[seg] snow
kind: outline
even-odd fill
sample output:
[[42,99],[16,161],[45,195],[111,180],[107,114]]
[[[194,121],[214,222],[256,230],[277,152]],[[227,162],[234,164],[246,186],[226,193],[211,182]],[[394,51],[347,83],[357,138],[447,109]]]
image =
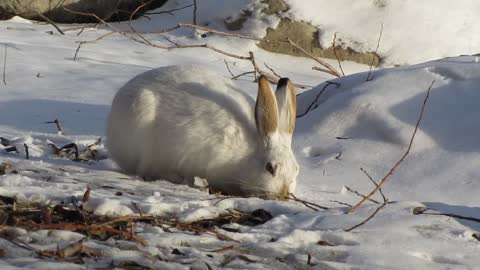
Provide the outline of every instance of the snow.
[[479,53],[477,46],[480,36],[476,34],[479,30],[476,18],[480,3],[473,1],[458,1],[454,5],[448,0],[427,0],[419,2],[414,0],[393,1],[387,0],[362,1],[348,0],[330,1],[326,0],[286,0],[291,9],[286,16],[288,17],[309,22],[321,30],[320,42],[323,46],[330,47],[335,32],[345,45],[359,51],[374,51],[377,43],[381,28],[383,23],[383,34],[378,53],[386,61],[386,65],[401,64],[413,64],[450,56],[467,55]]
[[[165,50],[144,46],[119,35],[114,35],[95,43],[82,45],[75,62],[76,41],[91,40],[109,31],[105,29],[87,29],[80,35],[70,31],[64,36],[50,32],[53,27],[20,19],[0,22],[0,40],[7,45],[6,85],[0,85],[0,136],[10,139],[20,152],[6,153],[1,145],[0,161],[11,164],[18,174],[8,173],[0,176],[0,195],[16,197],[19,202],[72,205],[72,197],[80,202],[88,185],[91,189],[90,198],[83,206],[87,211],[112,217],[141,214],[175,218],[187,222],[214,217],[236,210],[248,212],[262,208],[274,216],[264,224],[253,226],[231,224],[228,228],[238,229],[242,233],[216,228],[218,232],[236,241],[223,241],[210,234],[166,229],[140,222],[135,225],[136,235],[148,242],[147,248],[133,241],[85,239],[84,245],[103,255],[98,258],[84,258],[84,264],[46,258],[13,244],[8,237],[14,237],[36,249],[55,251],[83,239],[83,234],[56,230],[27,231],[22,229],[5,229],[0,232],[0,269],[67,269],[106,268],[113,264],[120,269],[122,262],[133,262],[155,269],[208,269],[206,263],[217,269],[223,265],[232,269],[306,269],[309,254],[314,269],[474,269],[480,264],[478,240],[473,236],[480,228],[477,222],[436,215],[412,215],[414,207],[427,207],[442,212],[480,218],[478,194],[480,183],[478,140],[480,123],[478,109],[480,70],[478,57],[468,56],[435,59],[447,56],[476,53],[471,47],[475,42],[476,24],[470,21],[477,4],[468,0],[451,5],[444,1],[425,1],[420,4],[412,1],[376,1],[346,2],[288,1],[292,8],[288,15],[323,26],[325,42],[331,42],[330,34],[337,31],[345,42],[363,42],[368,51],[375,45],[380,21],[385,25],[380,54],[388,59],[386,68],[374,71],[371,81],[366,81],[368,67],[351,63],[343,63],[348,76],[337,79],[310,69],[315,63],[309,59],[273,54],[258,49],[251,41],[213,35],[202,38],[184,30],[167,34],[171,40],[188,44],[208,43],[244,56],[252,49],[260,64],[265,62],[297,83],[317,86],[307,90],[298,90],[298,113],[304,113],[329,80],[341,84],[329,86],[306,115],[298,118],[294,141],[294,151],[301,166],[296,197],[330,208],[326,210],[315,211],[298,202],[261,200],[256,198],[218,198],[203,191],[161,180],[149,182],[121,173],[111,160],[77,162],[54,156],[49,142],[61,146],[74,141],[82,149],[104,135],[105,121],[114,93],[127,81],[139,73],[161,66],[186,63],[201,64],[229,76],[224,63],[226,58],[235,74],[251,70],[251,64],[204,49]],[[349,208],[336,202],[355,204],[360,198],[345,189],[345,185],[366,194],[375,187],[359,169],[363,168],[376,180],[382,178],[406,150],[428,88],[435,81],[410,153],[383,187],[383,191],[391,202],[366,224],[352,231],[344,231],[364,220],[379,206],[368,201],[353,213],[346,214]],[[262,4],[256,1],[211,1],[199,8],[199,22],[223,29],[222,21],[241,7],[254,9]],[[153,29],[191,19],[192,9],[188,8],[171,15],[163,14],[135,21],[135,26]],[[250,28],[242,32],[261,36],[267,27],[275,24],[275,18],[263,20],[258,15],[249,20]],[[256,95],[256,86],[248,76],[237,81],[249,95]],[[44,124],[56,118],[60,120],[66,135],[58,134],[54,124]],[[189,1],[171,1],[161,10],[188,5]],[[165,45],[169,44],[161,35],[147,35]],[[391,64],[424,62],[413,66],[387,67]],[[30,160],[25,160],[24,143],[29,146]],[[0,46],[0,66],[3,65],[3,46]],[[239,250],[217,251],[233,245]],[[449,20],[437,14],[447,10]],[[107,153],[101,144],[98,152]],[[177,248],[183,255],[172,253]]]

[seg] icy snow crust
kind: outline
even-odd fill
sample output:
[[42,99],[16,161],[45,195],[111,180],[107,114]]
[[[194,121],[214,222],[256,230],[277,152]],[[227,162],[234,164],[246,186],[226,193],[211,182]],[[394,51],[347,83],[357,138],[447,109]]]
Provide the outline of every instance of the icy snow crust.
[[[146,182],[119,172],[111,160],[83,163],[53,157],[48,141],[61,145],[74,141],[83,148],[104,135],[105,121],[113,95],[124,83],[137,74],[159,66],[186,63],[200,63],[229,77],[223,62],[224,56],[202,49],[164,51],[134,43],[120,36],[112,36],[93,45],[84,45],[73,62],[77,41],[93,39],[107,30],[87,30],[78,37],[74,31],[64,36],[44,32],[52,30],[51,26],[12,21],[0,23],[0,40],[8,45],[6,85],[0,85],[0,136],[11,139],[21,153],[0,153],[1,161],[9,163],[20,173],[0,175],[0,196],[16,196],[18,200],[46,204],[71,203],[73,196],[80,201],[88,184],[92,190],[85,207],[94,214],[112,216],[137,215],[133,201],[143,214],[176,217],[183,222],[215,217],[232,209],[251,211],[261,208],[270,212],[274,218],[261,226],[234,225],[241,233],[218,231],[239,242],[222,241],[211,235],[177,231],[167,232],[158,227],[138,223],[135,234],[149,243],[148,248],[131,241],[86,239],[85,245],[102,251],[104,256],[98,259],[86,258],[84,265],[42,258],[0,237],[0,245],[5,254],[0,259],[0,269],[67,269],[106,268],[124,261],[132,261],[156,269],[208,269],[205,263],[218,268],[228,255],[239,255],[233,250],[223,253],[211,252],[232,245],[246,251],[245,258],[232,260],[225,268],[236,269],[474,269],[480,265],[480,244],[472,235],[480,229],[479,223],[441,216],[412,215],[413,207],[425,206],[444,212],[479,218],[478,191],[479,187],[479,93],[480,67],[477,57],[448,58],[408,67],[384,69],[373,72],[373,80],[367,82],[365,72],[333,80],[341,86],[330,85],[306,115],[298,119],[294,142],[294,151],[301,166],[297,197],[331,208],[316,212],[298,203],[239,198],[219,199],[202,191],[164,181]],[[305,112],[330,77],[310,70],[314,63],[307,59],[272,54],[256,49],[253,42],[212,35],[203,40],[229,50],[247,55],[248,50],[253,50],[260,63],[266,62],[280,73],[300,83],[317,86],[298,95],[298,113]],[[348,207],[335,202],[354,204],[360,198],[345,190],[345,185],[365,194],[374,187],[358,168],[363,167],[378,181],[405,151],[428,87],[435,80],[411,153],[383,188],[391,202],[368,223],[348,233],[344,230],[362,221],[376,209],[377,205],[368,202],[353,214],[346,214]],[[61,231],[28,231],[18,229],[8,232],[36,249],[56,250],[83,239],[80,233]],[[235,73],[251,70],[250,63],[227,59]],[[249,94],[255,97],[256,87],[248,76],[237,82]],[[169,35],[170,39],[184,43],[191,39],[191,32],[183,30]],[[56,134],[55,126],[43,123],[57,118],[61,120],[67,136]],[[369,68],[345,62],[347,74],[364,71]],[[190,18],[191,9],[177,12],[175,19]],[[31,160],[25,160],[23,143],[29,144]],[[156,21],[176,22],[166,15]],[[427,57],[423,50],[418,50],[418,60]],[[235,1],[239,6],[259,3]],[[171,254],[175,248],[186,256]],[[140,25],[147,28],[146,20],[139,20]],[[311,257],[311,266],[307,265],[308,253]],[[156,255],[169,262],[157,260]],[[458,52],[448,49],[450,55]]]

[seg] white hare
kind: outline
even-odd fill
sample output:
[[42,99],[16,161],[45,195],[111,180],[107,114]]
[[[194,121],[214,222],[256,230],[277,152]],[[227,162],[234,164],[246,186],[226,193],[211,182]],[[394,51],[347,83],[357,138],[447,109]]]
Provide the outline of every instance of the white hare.
[[147,179],[165,179],[175,183],[191,184],[195,176],[207,179],[209,186],[213,191],[231,195],[250,196],[257,196],[265,198],[283,198],[294,191],[299,168],[291,148],[293,131],[295,126],[296,98],[292,83],[286,78],[280,79],[275,94],[266,78],[259,77],[257,103],[230,80],[201,66],[188,65],[186,66],[172,66],[155,69],[136,76],[120,89],[114,98],[107,128],[107,147],[113,160],[127,173],[139,175]]

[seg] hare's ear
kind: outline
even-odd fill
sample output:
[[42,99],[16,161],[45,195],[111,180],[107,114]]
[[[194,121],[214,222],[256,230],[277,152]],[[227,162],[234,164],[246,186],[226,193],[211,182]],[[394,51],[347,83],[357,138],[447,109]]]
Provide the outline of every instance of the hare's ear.
[[278,105],[279,117],[279,130],[286,133],[293,134],[295,126],[296,116],[296,96],[294,87],[291,81],[287,78],[282,78],[278,81],[277,88],[275,94]]
[[255,109],[255,119],[258,132],[263,136],[266,136],[277,131],[279,123],[278,112],[278,108],[275,96],[268,80],[264,76],[260,76],[258,80],[258,94]]

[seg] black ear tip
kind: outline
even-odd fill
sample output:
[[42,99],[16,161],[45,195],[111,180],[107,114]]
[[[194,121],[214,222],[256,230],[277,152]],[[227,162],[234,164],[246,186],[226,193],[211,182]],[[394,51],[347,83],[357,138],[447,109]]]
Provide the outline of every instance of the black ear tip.
[[278,82],[277,87],[282,87],[287,86],[289,81],[290,81],[289,78],[281,78]]

